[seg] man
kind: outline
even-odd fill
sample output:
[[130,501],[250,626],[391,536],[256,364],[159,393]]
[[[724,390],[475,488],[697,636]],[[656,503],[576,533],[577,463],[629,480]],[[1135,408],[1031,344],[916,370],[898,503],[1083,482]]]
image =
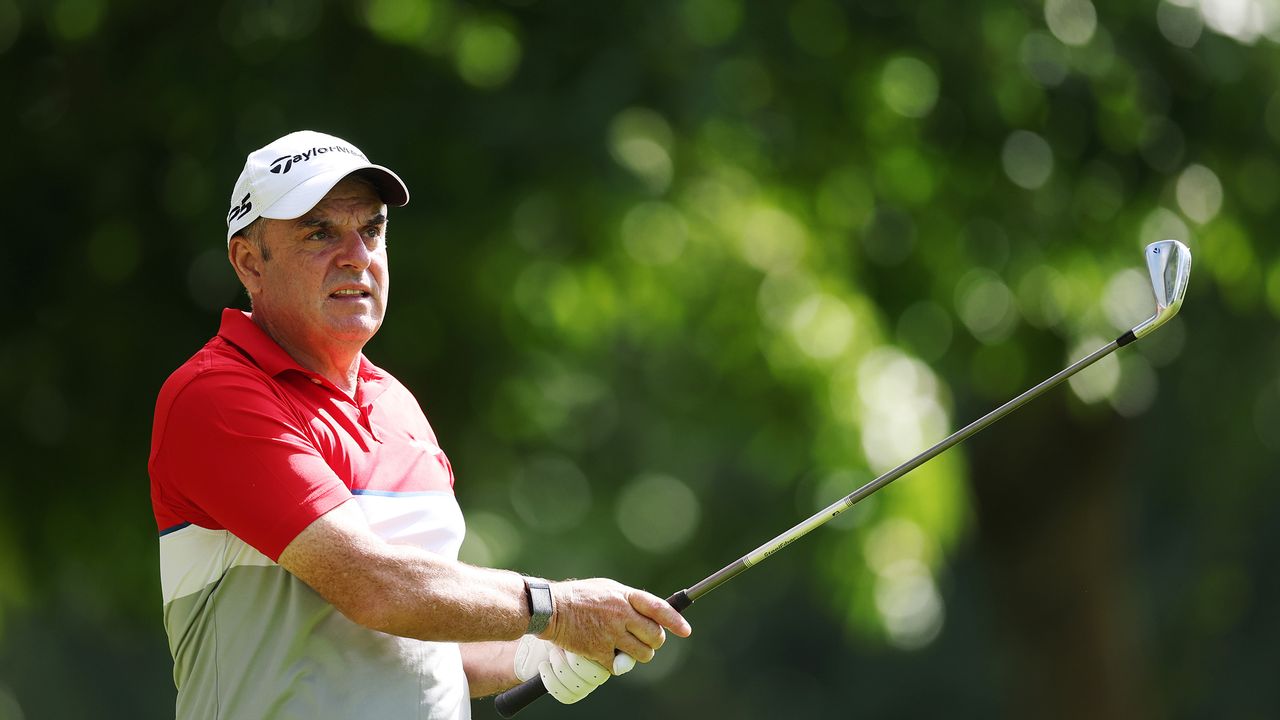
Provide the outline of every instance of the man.
[[453,493],[454,473],[422,411],[408,390],[362,355],[362,348],[381,326],[388,296],[387,206],[404,206],[409,194],[400,178],[337,137],[307,131],[290,134],[249,155],[232,197],[227,233],[229,260],[251,299],[252,313],[225,309],[219,333],[166,381],[157,402],[149,467],[160,545],[165,624],[174,660],[178,718],[469,718],[469,698],[494,694],[538,673],[558,700],[574,703],[614,672],[629,670],[616,650],[646,663],[665,640],[664,628],[686,637],[690,626],[659,597],[603,579],[548,583],[506,571],[472,567],[456,561],[465,526]]

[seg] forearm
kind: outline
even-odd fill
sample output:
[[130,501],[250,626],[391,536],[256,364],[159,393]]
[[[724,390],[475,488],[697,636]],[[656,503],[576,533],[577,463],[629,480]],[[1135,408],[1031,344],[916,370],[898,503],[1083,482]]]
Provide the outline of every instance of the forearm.
[[523,581],[515,572],[474,567],[407,546],[388,545],[373,558],[350,604],[360,617],[354,619],[370,628],[391,634],[424,640],[466,643],[518,639],[526,630],[529,620]]
[[465,643],[460,646],[464,669],[469,683],[471,697],[476,698],[494,695],[516,685],[519,681],[514,672],[514,654],[519,641],[497,641],[495,642]]
[[[348,501],[311,523],[279,555],[278,562],[354,622],[385,633],[424,640],[462,643],[517,640],[527,631],[530,618],[523,578],[514,572],[473,567],[412,546],[387,543],[370,531],[366,518],[354,501]],[[685,619],[658,597],[604,578],[557,582],[552,587],[555,610],[540,637],[606,667],[612,664],[616,649],[646,663],[664,640],[664,626],[685,637],[691,631]]]
[[523,582],[519,575],[510,571],[479,568],[448,559],[413,546],[390,544],[369,532],[363,515],[354,502],[347,502],[307,527],[281,554],[278,563],[308,584],[351,620],[369,628],[394,635],[433,641],[467,642],[518,639],[527,629],[529,618]]

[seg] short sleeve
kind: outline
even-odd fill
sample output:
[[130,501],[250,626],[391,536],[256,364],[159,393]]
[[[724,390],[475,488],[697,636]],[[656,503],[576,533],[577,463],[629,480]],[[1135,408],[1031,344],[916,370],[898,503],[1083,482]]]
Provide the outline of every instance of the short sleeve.
[[352,497],[350,491],[321,455],[308,427],[267,378],[231,371],[212,371],[195,376],[175,397],[167,413],[154,460],[157,501],[164,504],[169,515],[200,526],[227,530],[275,562],[285,547],[313,521]]

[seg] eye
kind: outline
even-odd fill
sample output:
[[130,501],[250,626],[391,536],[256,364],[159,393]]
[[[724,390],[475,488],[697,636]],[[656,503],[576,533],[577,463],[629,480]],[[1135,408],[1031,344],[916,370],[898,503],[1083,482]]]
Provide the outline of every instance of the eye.
[[308,235],[305,239],[311,241],[319,241],[327,239],[330,236],[326,230],[318,230]]
[[377,238],[381,236],[383,228],[381,225],[373,225],[375,226],[370,226],[365,229],[365,236],[372,238]]

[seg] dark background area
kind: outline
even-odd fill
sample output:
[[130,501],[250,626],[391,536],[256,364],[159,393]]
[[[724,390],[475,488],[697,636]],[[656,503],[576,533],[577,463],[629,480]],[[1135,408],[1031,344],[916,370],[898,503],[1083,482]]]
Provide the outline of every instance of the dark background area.
[[0,0],[0,87],[4,87],[4,200],[16,224],[5,242],[16,281],[0,346],[0,380],[11,405],[0,424],[0,718],[171,717],[175,689],[161,620],[156,538],[146,468],[153,400],[164,378],[216,331],[220,307],[248,307],[224,256],[225,204],[247,153],[286,132],[307,127],[342,136],[405,178],[413,198],[389,223],[392,295],[387,322],[366,353],[415,391],[450,456],[470,533],[464,560],[558,578],[604,575],[666,595],[709,574],[1150,315],[1142,247],[1169,236],[1189,244],[1196,258],[1185,308],[1172,323],[902,480],[689,609],[696,634],[572,708],[543,701],[526,717],[1277,717],[1275,675],[1280,427],[1280,258],[1273,238],[1280,188],[1279,14],[1266,2],[882,2],[696,0],[649,2],[395,0],[165,3],[136,0]]

